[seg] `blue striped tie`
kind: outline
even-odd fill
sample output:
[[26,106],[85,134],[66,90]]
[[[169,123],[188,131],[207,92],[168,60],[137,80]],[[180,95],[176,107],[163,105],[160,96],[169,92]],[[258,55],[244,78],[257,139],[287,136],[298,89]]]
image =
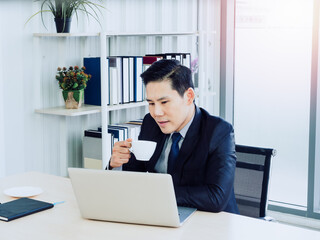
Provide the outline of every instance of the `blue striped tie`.
[[180,133],[179,132],[175,132],[174,134],[173,132],[171,139],[172,137],[172,143],[171,148],[168,159],[168,164],[167,173],[171,174],[175,165],[175,163],[179,153],[179,141],[181,138],[182,137]]

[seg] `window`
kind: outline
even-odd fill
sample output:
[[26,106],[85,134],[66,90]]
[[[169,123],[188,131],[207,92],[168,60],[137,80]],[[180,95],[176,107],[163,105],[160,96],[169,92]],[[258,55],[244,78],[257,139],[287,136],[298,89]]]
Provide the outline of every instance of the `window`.
[[[273,160],[269,197],[269,204],[277,209],[283,208],[292,209],[298,212],[308,212],[319,211],[320,207],[320,165],[319,155],[320,149],[320,120],[313,117],[313,104],[309,101],[313,97],[311,75],[312,57],[313,48],[312,44],[314,0],[236,0],[235,51],[234,106],[234,124],[237,144],[241,144],[273,148],[277,150],[277,155]],[[317,126],[317,141],[312,140],[312,128]],[[316,145],[316,149],[312,157],[312,146]],[[318,98],[318,107],[317,111],[318,117],[320,111]],[[314,205],[310,207],[310,197]],[[310,171],[310,164],[315,164]],[[312,169],[313,174],[309,174]]]

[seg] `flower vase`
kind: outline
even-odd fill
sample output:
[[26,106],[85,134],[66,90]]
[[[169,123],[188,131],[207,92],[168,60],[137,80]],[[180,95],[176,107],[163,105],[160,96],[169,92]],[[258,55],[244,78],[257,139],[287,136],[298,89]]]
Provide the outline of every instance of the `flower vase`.
[[66,109],[77,109],[82,106],[81,105],[83,101],[84,97],[84,91],[83,89],[81,90],[63,90],[62,93],[65,103]]

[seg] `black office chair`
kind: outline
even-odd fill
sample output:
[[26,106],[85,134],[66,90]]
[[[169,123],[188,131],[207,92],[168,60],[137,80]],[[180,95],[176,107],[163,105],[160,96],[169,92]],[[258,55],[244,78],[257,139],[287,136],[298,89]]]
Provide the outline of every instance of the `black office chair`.
[[274,149],[239,145],[236,145],[236,151],[237,159],[234,186],[235,194],[240,214],[251,217],[262,218],[269,220],[266,216],[266,211],[268,195],[268,190],[271,161],[272,156],[275,156],[276,152]]

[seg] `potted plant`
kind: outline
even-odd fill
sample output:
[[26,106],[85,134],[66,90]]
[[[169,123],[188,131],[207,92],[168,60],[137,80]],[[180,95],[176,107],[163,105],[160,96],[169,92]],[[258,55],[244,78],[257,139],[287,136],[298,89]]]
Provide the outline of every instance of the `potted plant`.
[[57,69],[56,81],[57,80],[59,84],[59,87],[63,90],[62,93],[65,103],[66,108],[69,109],[78,109],[81,105],[83,101],[84,97],[84,89],[86,88],[88,80],[92,79],[91,78],[91,75],[84,72],[86,70],[84,66],[81,68],[77,67],[79,66],[73,66],[75,67],[70,66],[68,70],[65,66],[62,69],[59,67]]
[[[91,16],[101,25],[99,19],[98,10],[101,14],[101,8],[105,8],[99,4],[89,0],[34,0],[37,2],[42,1],[41,5],[41,9],[36,13],[31,16],[27,21],[27,23],[35,16],[40,13],[41,15],[42,22],[45,28],[46,28],[43,18],[43,13],[47,12],[51,12],[53,14],[56,26],[57,33],[66,33],[70,32],[71,19],[74,13],[78,21],[78,12],[82,12],[86,14],[88,18]],[[102,0],[96,0],[100,2]]]

